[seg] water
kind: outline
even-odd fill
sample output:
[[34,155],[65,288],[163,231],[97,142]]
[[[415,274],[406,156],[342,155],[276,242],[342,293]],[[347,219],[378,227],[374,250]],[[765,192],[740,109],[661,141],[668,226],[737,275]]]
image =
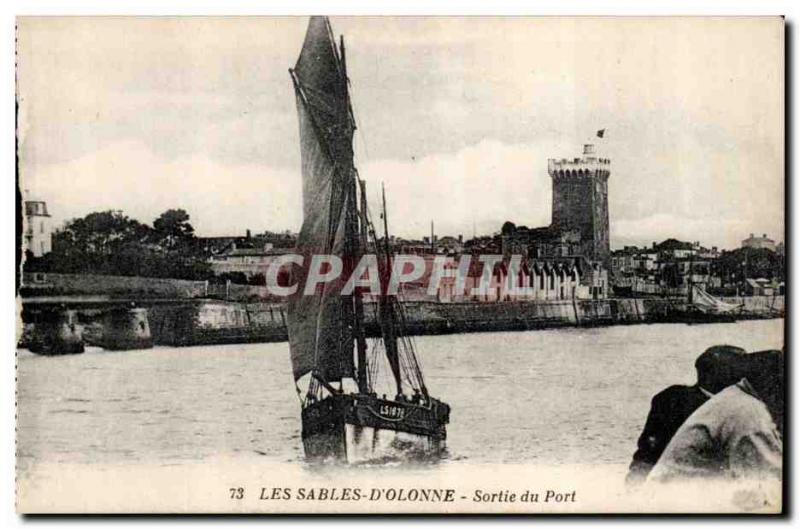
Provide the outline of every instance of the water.
[[[453,406],[448,436],[449,462],[574,464],[591,463],[628,463],[654,394],[670,384],[694,382],[693,360],[708,346],[727,342],[751,350],[783,347],[783,319],[708,325],[652,325],[421,337],[415,338],[431,393]],[[20,350],[18,360],[18,453],[20,470],[34,463],[150,463],[169,465],[226,455],[255,455],[278,463],[302,460],[298,399],[292,381],[286,343],[154,349],[113,353],[95,349],[76,356],[42,357]]]

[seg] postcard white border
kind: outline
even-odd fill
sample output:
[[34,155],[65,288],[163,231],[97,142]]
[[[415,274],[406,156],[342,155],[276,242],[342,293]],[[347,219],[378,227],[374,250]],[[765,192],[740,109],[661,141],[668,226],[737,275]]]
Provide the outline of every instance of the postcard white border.
[[[792,73],[797,71],[798,56],[796,50],[800,3],[777,0],[715,2],[711,0],[674,0],[667,2],[565,0],[557,2],[516,2],[511,0],[442,2],[414,0],[387,3],[365,0],[332,2],[320,0],[226,1],[195,0],[189,3],[173,0],[150,1],[144,0],[98,1],[29,1],[13,0],[0,6],[0,37],[3,46],[0,55],[0,86],[3,92],[0,114],[4,126],[0,131],[0,150],[6,174],[14,175],[14,20],[16,15],[32,14],[43,15],[160,15],[173,14],[216,15],[355,14],[373,14],[552,15],[785,15],[792,28],[790,66]],[[3,303],[0,327],[8,348],[2,356],[2,371],[0,414],[0,498],[1,522],[4,527],[20,527],[25,521],[14,512],[14,353],[16,307],[11,277],[7,277],[0,285]],[[3,206],[0,210],[0,223],[6,227],[0,234],[0,246],[8,271],[14,259],[15,192],[10,181],[0,188]],[[787,244],[792,254],[792,278],[800,277],[800,267],[793,251],[798,231],[798,217],[795,213],[790,220],[791,244]],[[125,525],[157,527],[175,524],[174,520],[123,520],[107,519],[98,524],[103,525],[124,521]],[[269,519],[272,527],[320,523],[324,520]],[[530,518],[529,523],[557,523],[561,526],[574,526],[586,521]],[[787,149],[794,153],[796,168],[799,139],[795,129]],[[189,519],[177,523],[206,524],[230,523],[234,520],[207,520]],[[441,522],[440,518],[413,522],[420,527],[433,527]],[[468,522],[495,525],[509,522],[503,518]],[[792,203],[797,204],[800,192],[797,184],[790,186]],[[791,115],[786,118],[796,125],[797,100],[787,93],[794,101]],[[711,526],[728,526],[730,520],[703,520]],[[50,521],[57,526],[86,522],[66,519]],[[383,519],[380,523],[403,526],[411,521]],[[659,521],[668,525],[686,524],[686,520],[668,519]],[[792,361],[791,380],[797,380],[798,362]],[[798,316],[790,310],[789,326],[795,329]],[[795,454],[798,435],[793,435],[789,453]],[[238,523],[265,523],[264,519],[246,519]],[[352,524],[353,520],[338,519],[335,524]],[[749,520],[745,525],[765,523],[765,520]],[[791,295],[796,294],[793,281],[789,286]],[[793,468],[788,471],[787,479],[794,479]],[[600,520],[601,523],[618,523],[620,520]],[[796,78],[792,86],[793,95],[797,93]],[[649,523],[645,520],[632,520],[634,524]],[[791,416],[797,425],[796,409]],[[798,506],[789,499],[795,512]],[[376,523],[371,520],[356,523]],[[791,490],[798,490],[795,482]]]

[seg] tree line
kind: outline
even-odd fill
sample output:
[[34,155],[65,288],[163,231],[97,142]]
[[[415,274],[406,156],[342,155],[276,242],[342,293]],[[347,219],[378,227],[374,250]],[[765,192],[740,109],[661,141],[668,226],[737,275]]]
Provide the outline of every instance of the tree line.
[[785,266],[785,260],[783,256],[767,248],[754,248],[744,247],[729,251],[723,251],[712,265],[712,272],[723,279],[723,281],[731,283],[742,282],[748,278],[763,278],[773,280],[784,281],[786,273]]
[[127,216],[120,209],[97,212],[67,222],[63,228],[52,234],[52,252],[37,258],[28,252],[24,266],[25,272],[83,273],[196,280],[215,279],[208,261],[208,251],[200,245],[190,221],[189,213],[182,209],[169,209],[160,215],[149,225]]

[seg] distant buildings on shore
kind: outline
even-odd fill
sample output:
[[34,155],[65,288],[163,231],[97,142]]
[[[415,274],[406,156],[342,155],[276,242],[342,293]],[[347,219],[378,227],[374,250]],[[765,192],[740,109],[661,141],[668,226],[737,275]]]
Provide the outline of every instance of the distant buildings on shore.
[[266,277],[267,270],[276,257],[292,252],[296,242],[296,236],[288,232],[280,233],[267,232],[254,236],[247,230],[245,236],[211,237],[198,237],[197,244],[209,255],[208,260],[212,271],[215,275],[230,274],[242,274],[249,280],[257,276]]
[[[477,300],[456,291],[446,280],[435,297],[440,301],[494,301],[508,299],[507,286],[530,287],[530,299],[602,298],[626,292],[649,295],[688,290],[688,285],[700,285],[706,288],[726,288],[734,285],[744,293],[781,291],[784,285],[777,279],[785,276],[782,267],[773,274],[767,262],[767,277],[752,277],[752,271],[765,272],[764,260],[755,267],[748,264],[746,254],[743,262],[734,261],[741,256],[723,255],[716,247],[706,248],[698,241],[686,242],[671,238],[647,247],[628,246],[612,252],[610,248],[610,224],[608,200],[608,181],[611,170],[611,160],[597,155],[594,144],[584,144],[581,156],[548,160],[547,170],[552,182],[552,205],[551,224],[533,228],[506,221],[495,234],[465,240],[463,236],[437,236],[431,222],[431,234],[419,240],[390,236],[389,244],[395,254],[415,254],[423,257],[430,272],[434,258],[444,255],[452,258],[452,267],[462,255],[501,255],[504,259],[492,269],[493,289]],[[214,275],[260,284],[277,257],[293,252],[297,235],[289,232],[252,235],[248,229],[245,235],[220,237],[197,237],[192,239],[200,259],[205,259]],[[24,247],[36,258],[51,252],[53,229],[46,202],[25,197],[24,206]],[[784,245],[763,234],[760,238],[751,233],[735,251],[746,250],[775,252],[783,263]],[[423,299],[427,296],[421,285],[409,285],[408,294]],[[469,282],[477,283],[483,272],[480,266],[470,269]],[[518,269],[509,266],[511,256],[521,256]],[[509,280],[510,273],[518,274]]]
[[[697,241],[687,242],[671,238],[648,247],[627,246],[611,253],[611,271],[615,293],[648,294],[654,295],[667,294],[678,294],[687,292],[690,285],[696,285],[708,290],[728,290],[730,294],[762,295],[766,292],[781,293],[785,287],[782,279],[783,267],[774,263],[782,263],[782,256],[776,251],[780,247],[765,236],[757,238],[752,235],[743,241],[742,247],[728,252],[720,252],[717,247],[706,248]],[[764,251],[774,254],[771,259]],[[769,277],[760,277],[761,273]]]
[[[391,236],[389,243],[395,253],[421,255],[430,269],[434,259],[438,255],[452,256],[455,260],[462,255],[501,255],[506,259],[491,271],[495,287],[479,301],[492,301],[510,298],[505,285],[514,284],[519,287],[530,287],[530,299],[606,298],[609,294],[608,267],[610,263],[608,194],[607,182],[610,175],[610,159],[596,156],[593,144],[586,144],[582,156],[571,159],[550,159],[547,170],[553,181],[553,204],[552,221],[549,226],[532,229],[506,221],[499,235],[477,238],[465,242],[462,235],[437,237],[432,224],[431,235],[419,240],[409,240]],[[257,275],[265,277],[271,263],[279,256],[291,251],[292,243],[276,245],[273,240],[249,236],[242,240],[233,238],[222,248],[217,248],[209,259],[214,274],[241,273],[250,279]],[[464,298],[464,294],[449,291],[446,282],[436,297],[441,301],[455,301]],[[511,255],[521,256],[522,261],[518,270],[508,268]],[[483,272],[470,269],[470,280],[480,278]],[[508,274],[513,272],[520,275],[509,283]]]
[[712,262],[720,255],[717,247],[707,248],[700,245],[699,241],[686,242],[671,238],[659,243],[653,242],[651,246],[639,248],[630,245],[611,253],[611,270],[616,290],[629,290],[634,293],[645,294],[660,294],[669,290],[673,292],[686,290],[692,284],[707,288],[721,286],[721,279],[712,275]]
[[[429,274],[435,256],[452,256],[451,267],[455,266],[461,255],[502,255],[504,260],[492,270],[493,289],[476,299],[455,290],[449,281],[444,281],[436,297],[438,301],[497,301],[509,298],[507,286],[530,287],[530,299],[602,298],[627,292],[643,295],[685,292],[690,284],[712,289],[738,284],[743,293],[778,291],[783,288],[778,280],[745,277],[747,272],[735,272],[718,265],[721,253],[717,247],[705,248],[699,241],[687,242],[671,238],[642,248],[630,246],[611,252],[609,237],[608,180],[611,168],[610,159],[596,155],[594,144],[585,144],[581,156],[570,159],[549,159],[547,169],[552,181],[552,217],[549,226],[530,228],[506,221],[498,234],[465,240],[462,236],[437,236],[431,224],[431,235],[415,240],[391,236],[389,243],[395,253],[421,255],[425,260],[428,270],[417,284],[407,285],[406,296],[425,300],[425,279]],[[242,273],[249,279],[259,275],[265,276],[270,265],[276,257],[292,251],[294,240],[288,233],[283,240],[262,236],[250,237],[249,233],[245,238],[230,238],[215,249],[209,261],[215,273]],[[756,237],[752,234],[742,242],[742,248],[763,249],[781,252],[784,246],[765,236]],[[477,282],[483,272],[479,265],[470,269],[468,281]],[[522,260],[515,271],[509,265],[511,256],[520,256]],[[511,272],[519,275],[509,281]]]

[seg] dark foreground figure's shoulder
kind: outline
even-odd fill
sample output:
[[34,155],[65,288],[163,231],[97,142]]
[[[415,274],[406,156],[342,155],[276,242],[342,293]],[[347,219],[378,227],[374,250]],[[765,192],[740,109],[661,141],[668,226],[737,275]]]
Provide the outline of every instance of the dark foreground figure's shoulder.
[[637,449],[633,457],[628,478],[629,482],[642,481],[659,458],[674,434],[687,417],[709,399],[697,386],[674,385],[668,387],[655,395],[651,401],[651,407],[645,424],[637,443]]
[[694,403],[698,402],[702,403],[709,399],[697,386],[672,385],[658,393],[652,398],[651,405],[666,405],[690,402]]

